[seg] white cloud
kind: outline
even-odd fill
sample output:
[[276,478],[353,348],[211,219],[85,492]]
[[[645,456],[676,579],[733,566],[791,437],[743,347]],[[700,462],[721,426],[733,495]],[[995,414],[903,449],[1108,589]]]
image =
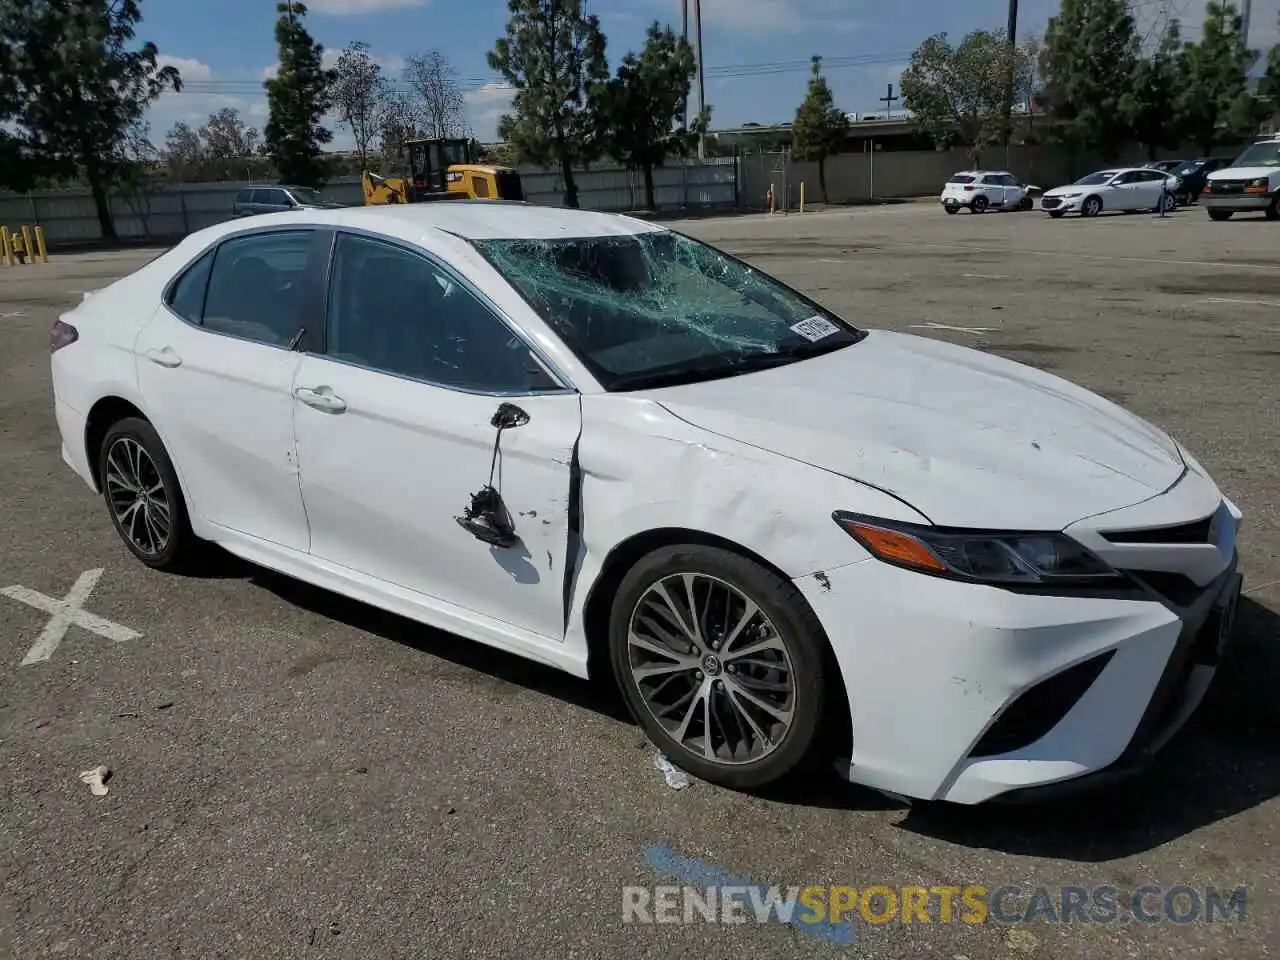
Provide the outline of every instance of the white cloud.
[[177,57],[161,54],[156,56],[157,66],[162,67],[173,66],[178,70],[184,82],[212,80],[213,72],[208,65],[196,59]]
[[355,16],[391,10],[414,8],[426,6],[429,0],[309,0],[307,5],[310,12],[335,16]]
[[481,140],[496,140],[496,128],[499,117],[510,110],[514,90],[502,83],[490,82],[464,93],[464,99],[467,108],[468,118],[477,138]]
[[[819,31],[848,32],[854,24],[850,9],[861,5],[851,0],[701,0],[704,39],[709,27],[727,33],[752,36],[761,36]],[[664,0],[659,4],[666,12],[669,22],[679,28],[681,12],[680,0]],[[690,35],[693,31],[692,2],[690,8]]]

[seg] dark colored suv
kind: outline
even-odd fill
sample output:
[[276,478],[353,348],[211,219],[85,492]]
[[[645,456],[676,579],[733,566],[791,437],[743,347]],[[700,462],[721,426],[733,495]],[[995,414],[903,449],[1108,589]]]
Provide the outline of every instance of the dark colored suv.
[[236,196],[233,207],[234,216],[239,217],[304,208],[335,208],[341,205],[323,199],[317,191],[308,188],[285,185],[269,185],[242,189]]
[[1167,171],[1180,180],[1181,184],[1175,195],[1178,205],[1186,205],[1196,201],[1203,190],[1209,174],[1218,170],[1230,167],[1234,161],[1234,157],[1214,157],[1183,161]]

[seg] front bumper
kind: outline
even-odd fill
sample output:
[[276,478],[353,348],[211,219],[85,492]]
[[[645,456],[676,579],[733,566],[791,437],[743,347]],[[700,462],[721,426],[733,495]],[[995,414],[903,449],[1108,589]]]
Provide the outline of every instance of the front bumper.
[[1272,202],[1272,197],[1265,194],[1225,194],[1219,195],[1202,193],[1199,199],[1200,204],[1207,209],[1216,209],[1236,211],[1264,211]]
[[1112,596],[1047,596],[973,585],[912,573],[870,559],[797,582],[831,638],[848,694],[852,728],[852,757],[847,774],[852,781],[904,797],[969,804],[1031,796],[1031,788],[1084,787],[1093,779],[1141,769],[1195,711],[1215,673],[1218,656],[1230,632],[1240,583],[1233,537],[1219,572],[1176,603],[1135,581],[1134,590]]
[[1079,211],[1084,198],[1082,196],[1073,198],[1053,197],[1042,197],[1040,203],[1041,209],[1046,212],[1061,212],[1066,213]]

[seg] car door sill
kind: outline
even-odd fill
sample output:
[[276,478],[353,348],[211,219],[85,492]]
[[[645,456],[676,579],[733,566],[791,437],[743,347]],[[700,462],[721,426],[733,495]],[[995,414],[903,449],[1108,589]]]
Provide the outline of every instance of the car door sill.
[[319,558],[211,524],[214,542],[231,553],[249,562],[320,588],[427,625],[567,672],[585,679],[588,675],[585,653],[578,655],[565,644],[444,601],[371,577]]

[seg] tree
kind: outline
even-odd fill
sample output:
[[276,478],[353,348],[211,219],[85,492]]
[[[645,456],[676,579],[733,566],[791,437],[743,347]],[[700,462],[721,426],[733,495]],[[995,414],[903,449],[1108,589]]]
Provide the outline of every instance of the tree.
[[383,117],[387,103],[387,88],[379,65],[368,55],[368,45],[362,42],[351,42],[342,52],[335,63],[332,97],[339,119],[351,131],[362,170],[366,169],[370,146],[383,129]]
[[1245,46],[1242,17],[1232,3],[1211,0],[1207,3],[1200,41],[1185,45],[1182,60],[1186,78],[1178,103],[1186,135],[1197,144],[1204,154],[1210,154],[1217,144],[1247,138],[1256,132],[1258,123],[1263,119],[1261,105],[1248,90],[1249,74],[1259,55]]
[[117,238],[109,203],[109,190],[130,171],[130,137],[151,104],[166,89],[181,89],[181,78],[176,68],[158,66],[156,44],[134,45],[136,26],[142,19],[138,0],[0,0],[0,74],[7,89],[0,103],[0,121],[11,121],[17,128],[0,142],[0,161],[14,169],[11,176],[31,179],[35,174],[60,179],[84,178],[90,188],[103,238],[111,242]]
[[247,169],[256,166],[260,143],[259,131],[244,122],[235,108],[226,107],[210,115],[204,125],[195,130],[183,120],[176,123],[167,134],[160,155],[168,167],[171,176],[180,181],[228,181],[243,177]]
[[600,128],[601,141],[618,160],[643,172],[646,210],[656,209],[652,170],[663,163],[668,155],[687,156],[696,144],[697,131],[706,125],[701,117],[690,130],[684,128],[684,108],[696,70],[695,54],[689,42],[655,21],[648,28],[645,43],[639,54],[629,52],[619,65],[615,77],[591,90],[591,104]]
[[564,181],[564,205],[578,207],[578,192],[572,171],[575,163],[587,164],[599,156],[598,126],[589,99],[592,89],[608,80],[606,41],[595,15],[584,16],[582,0],[508,0],[510,17],[505,34],[487,56],[490,67],[500,72],[515,91],[512,104],[513,112],[499,119],[499,135],[513,146],[521,160],[546,166],[558,165]]
[[1258,94],[1269,101],[1268,107],[1273,118],[1280,114],[1280,41],[1270,49],[1265,74],[1259,79]]
[[1030,67],[1021,49],[1009,45],[1002,31],[976,30],[965,36],[958,46],[952,47],[944,32],[928,38],[913,54],[900,80],[904,107],[916,114],[923,126],[941,143],[956,138],[968,149],[972,162],[977,163],[983,149],[1002,137],[1009,76],[1013,72],[1016,87],[1025,86]]
[[404,148],[405,140],[423,135],[424,121],[423,110],[417,100],[402,92],[391,92],[385,104],[379,131],[379,143],[383,161],[397,169],[403,168],[407,162],[407,153]]
[[844,113],[836,107],[828,82],[822,72],[822,57],[814,56],[811,62],[811,74],[806,97],[797,111],[792,130],[794,155],[801,160],[817,161],[819,184],[824,201],[827,195],[825,180],[825,160],[838,151],[849,129],[849,123]]
[[283,181],[303,186],[319,187],[326,176],[320,147],[332,140],[332,134],[321,122],[332,105],[330,87],[333,80],[332,72],[322,69],[323,47],[314,41],[301,21],[307,11],[304,3],[294,1],[277,3],[279,15],[275,30],[278,48],[279,64],[277,75],[265,82],[270,117],[265,130],[265,145]]
[[1045,97],[1060,136],[1070,147],[1096,150],[1110,163],[1132,139],[1132,113],[1131,88],[1138,59],[1139,42],[1128,0],[1063,0],[1058,15],[1050,19],[1044,42]]
[[424,136],[436,138],[459,137],[467,131],[464,99],[457,82],[456,72],[445,56],[437,50],[409,57],[404,73],[405,79],[418,99],[417,110]]
[[1158,150],[1163,147],[1176,147],[1179,142],[1178,101],[1185,86],[1183,75],[1182,43],[1179,22],[1175,19],[1170,21],[1158,47],[1150,58],[1140,60],[1136,66],[1131,91],[1130,112],[1135,136],[1145,148],[1148,160],[1155,160]]

